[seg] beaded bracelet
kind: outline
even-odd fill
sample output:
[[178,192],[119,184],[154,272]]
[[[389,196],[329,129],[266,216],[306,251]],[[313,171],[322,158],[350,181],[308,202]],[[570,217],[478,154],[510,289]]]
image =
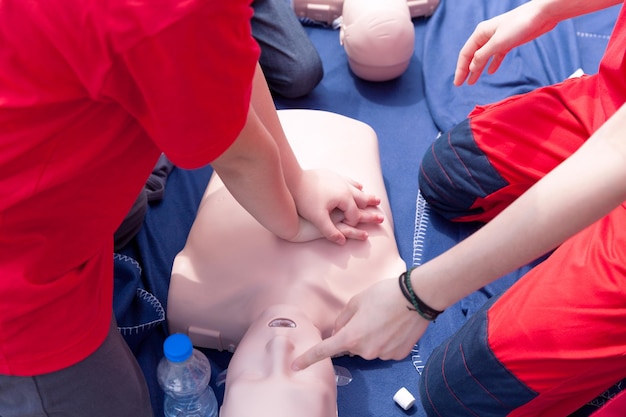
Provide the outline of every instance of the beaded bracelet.
[[414,267],[399,275],[399,283],[403,296],[409,301],[413,307],[407,307],[409,310],[416,311],[420,316],[429,321],[433,321],[444,311],[439,311],[432,308],[422,301],[415,293],[412,287],[410,277]]

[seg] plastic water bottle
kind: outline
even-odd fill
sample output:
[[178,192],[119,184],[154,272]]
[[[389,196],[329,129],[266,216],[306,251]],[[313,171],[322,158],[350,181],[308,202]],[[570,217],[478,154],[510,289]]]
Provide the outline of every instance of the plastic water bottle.
[[165,417],[218,417],[218,405],[216,397],[209,383],[211,375],[211,367],[207,357],[201,352],[193,348],[191,340],[185,334],[172,334],[164,341],[164,356],[159,363],[157,370],[158,381],[165,394],[164,405],[164,411]]

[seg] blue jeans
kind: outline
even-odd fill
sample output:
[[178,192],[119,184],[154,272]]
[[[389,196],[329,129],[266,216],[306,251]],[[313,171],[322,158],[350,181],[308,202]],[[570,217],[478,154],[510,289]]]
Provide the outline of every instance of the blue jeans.
[[317,50],[310,40],[290,4],[287,0],[255,0],[252,4],[254,15],[251,22],[253,36],[261,47],[261,53],[259,61],[268,83],[271,92],[286,98],[296,98],[309,94],[321,80],[323,76],[322,62]]

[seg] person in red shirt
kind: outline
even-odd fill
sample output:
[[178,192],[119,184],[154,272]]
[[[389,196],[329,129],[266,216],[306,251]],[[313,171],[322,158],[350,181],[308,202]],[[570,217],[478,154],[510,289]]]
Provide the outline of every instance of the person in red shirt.
[[363,192],[359,184],[329,172],[302,170],[287,143],[258,63],[259,49],[251,34],[249,0],[80,1],[54,0],[40,1],[2,0],[0,10],[0,235],[0,415],[151,416],[148,394],[140,369],[116,329],[112,311],[114,233],[137,196],[162,152],[181,168],[196,168],[210,163],[236,198],[259,222],[281,238],[296,242],[324,238],[342,245],[348,239],[367,239],[367,233],[358,225],[382,220],[363,209],[379,203],[378,197]]
[[[453,335],[432,352],[419,379],[420,400],[427,416],[567,416],[626,378],[626,261],[626,76],[626,11],[623,4],[597,73],[570,79],[489,105],[476,107],[465,120],[440,136],[425,155],[420,168],[420,191],[433,210],[455,221],[480,221],[485,223],[478,231],[436,258],[393,279],[384,280],[355,296],[336,320],[335,333],[294,360],[293,367],[300,370],[319,359],[346,351],[368,358],[399,359],[406,357],[428,326],[444,309],[498,278],[545,255],[550,255],[500,296],[492,298]],[[510,50],[551,30],[559,21],[623,3],[619,0],[534,0],[479,24],[460,52],[454,82],[474,84],[486,67],[493,73]]]

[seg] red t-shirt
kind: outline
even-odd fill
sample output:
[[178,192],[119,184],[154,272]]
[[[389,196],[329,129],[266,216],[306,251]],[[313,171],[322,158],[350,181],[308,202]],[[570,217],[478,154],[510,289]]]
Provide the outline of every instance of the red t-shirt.
[[598,84],[598,89],[597,93],[599,98],[596,109],[588,109],[588,112],[592,114],[594,131],[598,128],[622,106],[626,99],[626,52],[624,48],[626,45],[626,7],[623,6],[618,16],[606,50],[600,63],[597,80]]
[[141,189],[162,150],[176,165],[187,168],[203,166],[221,154],[236,138],[246,119],[253,75],[259,52],[250,30],[250,0],[31,0],[3,0],[0,13],[0,224],[0,374],[33,375],[60,370],[85,358],[100,345],[107,333],[112,314],[112,294],[113,234]]

